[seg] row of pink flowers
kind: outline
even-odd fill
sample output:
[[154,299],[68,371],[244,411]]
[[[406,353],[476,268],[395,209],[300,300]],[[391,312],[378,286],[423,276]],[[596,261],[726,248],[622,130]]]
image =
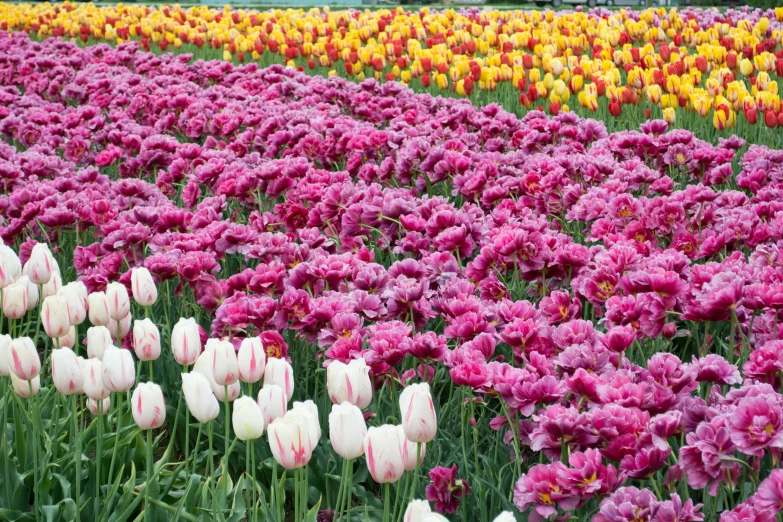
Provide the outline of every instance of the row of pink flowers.
[[[681,482],[714,496],[722,485],[734,489],[745,465],[764,472],[763,458],[777,462],[783,445],[783,338],[778,314],[783,302],[783,153],[731,139],[712,145],[660,121],[645,122],[638,131],[607,134],[603,123],[566,114],[551,118],[534,111],[519,119],[494,104],[478,110],[466,101],[417,95],[398,84],[312,78],[281,67],[259,68],[140,52],[136,44],[80,48],[53,38],[37,44],[24,35],[0,35],[0,144],[2,239],[17,244],[24,263],[38,241],[56,245],[65,236],[78,238],[73,267],[90,292],[117,280],[131,288],[131,267],[146,266],[161,287],[191,299],[210,314],[212,337],[230,337],[238,347],[243,338],[260,333],[269,356],[287,357],[287,346],[278,331],[292,330],[312,344],[325,365],[364,358],[377,385],[390,379],[430,381],[440,364],[474,401],[498,400],[507,412],[490,423],[513,449],[544,453],[552,462],[528,467],[516,486],[515,502],[543,519],[602,498],[596,520],[701,520],[698,506],[673,494],[670,501],[635,486],[663,473],[671,491]],[[769,513],[783,510],[781,476],[772,472],[749,501],[723,517],[741,521],[741,509]]]

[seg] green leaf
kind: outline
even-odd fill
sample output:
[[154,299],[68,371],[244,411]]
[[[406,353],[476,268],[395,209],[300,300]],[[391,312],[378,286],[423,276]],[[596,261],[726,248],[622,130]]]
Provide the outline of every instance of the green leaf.
[[305,517],[305,522],[317,522],[317,518],[321,503],[323,497],[320,497],[318,501],[308,512]]

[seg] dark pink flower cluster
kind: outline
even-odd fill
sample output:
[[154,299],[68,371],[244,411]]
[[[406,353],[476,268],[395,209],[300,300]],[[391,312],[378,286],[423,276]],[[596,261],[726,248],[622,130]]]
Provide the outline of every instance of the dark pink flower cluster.
[[[763,471],[759,492],[724,518],[731,520],[781,510],[780,473],[767,473],[783,447],[783,327],[783,177],[781,152],[746,144],[735,138],[712,145],[662,122],[647,122],[637,131],[608,135],[603,124],[567,113],[551,118],[532,110],[521,120],[494,104],[478,109],[466,101],[417,95],[399,84],[311,77],[277,66],[266,69],[141,52],[135,43],[82,48],[53,38],[37,44],[22,34],[0,34],[0,211],[3,241],[18,243],[23,262],[36,242],[75,237],[74,270],[92,292],[117,279],[129,286],[132,267],[146,266],[166,292],[186,297],[211,321],[211,335],[240,339],[260,332],[269,355],[285,358],[289,349],[280,331],[300,337],[324,363],[364,358],[377,383],[433,379],[436,367],[446,367],[454,385],[498,408],[493,422],[517,460],[540,451],[550,462],[528,467],[514,489],[516,506],[544,519],[594,500],[601,505],[595,520],[701,520],[699,507],[672,494],[670,501],[626,483],[684,485],[716,496],[721,487],[734,491],[746,468]],[[451,502],[440,485],[433,493],[447,507]]]

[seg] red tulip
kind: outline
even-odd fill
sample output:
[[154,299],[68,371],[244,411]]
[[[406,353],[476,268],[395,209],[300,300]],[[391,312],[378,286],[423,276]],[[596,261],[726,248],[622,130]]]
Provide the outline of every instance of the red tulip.
[[755,125],[758,121],[758,112],[754,109],[746,109],[744,112],[745,117],[748,122],[749,123]]
[[778,118],[776,114],[771,110],[767,110],[765,114],[764,118],[766,126],[770,128],[774,128],[778,122]]
[[613,117],[619,117],[622,111],[622,107],[620,103],[616,101],[613,101],[609,103],[609,110]]

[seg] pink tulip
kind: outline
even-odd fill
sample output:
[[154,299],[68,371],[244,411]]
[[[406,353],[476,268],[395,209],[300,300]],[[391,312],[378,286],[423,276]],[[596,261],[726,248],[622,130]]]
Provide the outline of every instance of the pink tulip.
[[70,348],[61,348],[53,351],[51,355],[52,365],[52,379],[57,390],[65,396],[82,393],[83,389],[84,377],[83,370],[75,353]]
[[51,338],[58,338],[67,335],[70,325],[67,301],[62,296],[56,295],[45,297],[42,307],[42,321],[46,334]]
[[145,307],[153,305],[157,301],[158,294],[156,286],[151,274],[147,268],[142,267],[131,270],[131,283],[134,300],[141,306]]
[[426,443],[433,440],[437,431],[437,419],[430,391],[429,385],[424,382],[407,386],[400,395],[399,401],[402,418],[402,425],[408,440],[418,443]]
[[39,356],[33,341],[28,337],[23,337],[11,341],[10,352],[11,359],[9,367],[11,371],[15,376],[24,381],[30,380],[39,375],[41,367]]
[[151,361],[156,360],[160,357],[161,349],[160,335],[157,326],[149,319],[143,319],[134,321],[133,335],[134,351],[138,359],[142,361]]

